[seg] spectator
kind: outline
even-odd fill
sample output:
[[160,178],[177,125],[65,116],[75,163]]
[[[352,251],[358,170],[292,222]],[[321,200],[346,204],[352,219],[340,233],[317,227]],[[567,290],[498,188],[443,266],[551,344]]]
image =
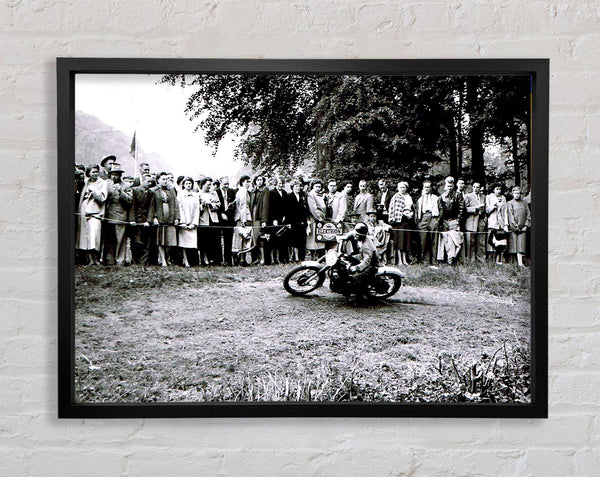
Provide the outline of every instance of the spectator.
[[169,174],[165,172],[158,173],[158,187],[153,190],[153,195],[148,215],[149,222],[157,226],[157,234],[156,241],[159,253],[159,264],[164,267],[169,264],[171,248],[177,246],[177,234],[176,227],[179,222],[179,209],[175,192],[169,184]]
[[124,265],[126,256],[126,227],[129,222],[129,211],[132,201],[132,196],[130,188],[126,186],[122,180],[122,176],[124,171],[119,164],[113,163],[110,174],[110,181],[108,181],[108,193],[106,203],[106,230],[104,246],[104,252],[105,264],[110,265]]
[[309,192],[307,197],[308,217],[308,225],[306,247],[311,254],[312,258],[315,259],[323,255],[325,247],[324,242],[317,242],[316,237],[317,225],[326,219],[326,212],[327,206],[322,192],[322,182],[319,180],[314,180],[311,192]]
[[220,203],[217,195],[212,186],[213,181],[211,177],[206,177],[200,182],[199,205],[199,230],[197,235],[198,239],[198,246],[200,258],[200,264],[205,265],[212,265],[217,263],[218,254],[217,249],[220,245],[220,240],[219,229],[214,227],[219,225],[219,212]]
[[97,164],[92,164],[87,171],[87,179],[81,193],[81,198],[78,210],[79,215],[78,228],[78,233],[76,241],[76,248],[88,253],[88,262],[96,265],[100,264],[101,232],[102,219],[105,213],[105,204],[108,193],[108,185],[106,181],[99,178],[100,172],[100,166]]
[[219,215],[220,213],[221,234],[223,241],[223,265],[228,266],[233,264],[232,250],[233,228],[235,224],[234,216],[235,214],[235,202],[236,192],[229,187],[229,178],[226,176],[220,178],[220,186],[216,191],[220,204]]
[[478,261],[485,262],[486,236],[486,230],[485,197],[481,190],[481,186],[479,182],[472,183],[472,192],[465,195],[465,204],[466,214],[465,229],[466,233],[465,242],[465,247],[467,250],[467,258],[472,262]]
[[406,192],[408,189],[408,182],[400,181],[397,187],[398,192],[393,196],[389,204],[389,221],[392,228],[392,235],[394,251],[394,260],[396,264],[409,265],[410,242],[411,238],[410,231],[413,221],[414,212],[412,198]]
[[352,210],[352,199],[351,195],[352,195],[353,184],[350,182],[346,182],[342,191],[342,194],[345,200],[345,208],[346,212],[343,221],[348,223],[349,219],[349,214]]
[[378,181],[378,192],[376,196],[375,201],[376,208],[378,212],[378,219],[382,220],[386,223],[390,223],[388,215],[389,215],[389,205],[392,198],[393,194],[389,189],[388,183],[386,179],[382,179]]
[[445,179],[444,190],[438,199],[438,207],[440,214],[440,227],[441,231],[438,241],[438,250],[437,259],[443,262],[445,258],[449,264],[456,265],[464,242],[464,238],[460,229],[460,225],[465,215],[465,207],[463,197],[461,193],[455,189],[454,178],[450,176]]
[[354,212],[360,213],[360,220],[365,223],[367,219],[367,211],[374,210],[374,199],[372,195],[367,190],[367,184],[366,180],[361,180],[358,185],[359,192],[354,200]]
[[[466,194],[466,185],[465,181],[463,177],[458,177],[456,181],[456,192],[460,194],[464,202]],[[460,255],[461,263],[465,264],[467,260],[468,248],[468,241],[461,246]],[[466,212],[464,213],[461,220],[459,223],[459,228],[461,232],[465,232]]]
[[108,155],[101,160],[100,165],[102,168],[100,171],[99,178],[107,181],[110,177],[110,173],[113,165],[116,161],[116,157],[113,155]]
[[421,195],[417,201],[416,210],[416,224],[419,231],[418,239],[419,249],[419,262],[427,262],[431,265],[435,256],[434,249],[439,222],[438,196],[432,193],[432,183],[428,180],[424,180]]
[[[131,255],[132,246],[135,234],[135,228],[132,224],[133,220],[133,216],[132,201],[129,203],[125,229],[125,239],[126,243],[125,245],[126,251],[125,264],[130,265],[132,262],[132,253]],[[130,175],[125,175],[122,177],[123,185],[123,190],[131,196],[131,199],[133,196],[133,189],[134,177]]]
[[502,185],[498,183],[493,186],[493,192],[486,197],[487,232],[487,251],[496,255],[496,263],[502,263],[502,254],[498,252],[493,244],[494,239],[498,240],[500,239],[496,236],[501,234],[501,231],[508,232],[506,213],[506,200],[502,192]]
[[328,192],[325,197],[326,207],[326,219],[330,220],[337,224],[342,223],[346,214],[346,197],[341,193],[337,191],[337,182],[331,179],[328,183]]
[[526,251],[526,245],[527,231],[530,226],[531,219],[528,205],[521,197],[521,188],[517,186],[512,188],[513,199],[507,203],[506,207],[507,211],[507,216],[508,228],[510,232],[508,243],[508,254],[516,254],[518,266],[524,267],[523,258]]
[[134,187],[138,187],[142,184],[143,180],[143,176],[150,173],[150,166],[147,162],[143,162],[139,164],[139,173],[137,177],[135,177],[133,185]]
[[266,228],[269,216],[269,190],[266,186],[264,177],[259,175],[254,178],[254,191],[251,192],[250,201],[250,206],[252,217],[254,233],[254,238],[255,264],[265,265],[265,250],[268,240],[268,232]]
[[81,198],[81,193],[85,185],[86,174],[85,173],[85,167],[83,171],[78,167],[75,168],[74,183],[74,200],[75,208],[78,209]]
[[199,225],[200,205],[198,194],[193,191],[194,185],[194,180],[190,177],[185,177],[181,182],[182,190],[178,197],[180,212],[180,219],[178,233],[178,243],[183,251],[183,267],[190,267],[190,257],[193,257],[192,263],[198,263],[198,247],[197,226]]
[[378,215],[376,210],[373,209],[366,212],[367,218],[366,224],[368,228],[369,233],[376,248],[379,259],[382,264],[386,264],[386,257],[385,257],[391,234],[391,226],[376,218]]
[[149,254],[151,243],[151,237],[153,229],[148,222],[148,215],[153,195],[152,187],[155,185],[151,175],[148,172],[141,177],[142,182],[139,187],[134,187],[132,191],[132,214],[130,214],[130,219],[135,225],[131,249],[133,262],[138,264],[145,265],[149,264]]
[[235,212],[234,216],[235,226],[233,234],[232,251],[234,258],[234,264],[249,265],[248,256],[253,247],[252,244],[253,240],[252,217],[250,207],[250,197],[249,188],[251,181],[249,176],[243,175],[239,180],[238,188],[235,199]]
[[291,227],[288,235],[289,239],[289,244],[292,249],[292,260],[297,261],[301,261],[305,259],[307,236],[306,232],[308,213],[308,208],[305,195],[302,189],[302,183],[298,180],[292,181],[292,192],[287,195],[285,207],[286,211],[285,216],[285,222]]
[[286,212],[287,192],[282,188],[283,184],[277,177],[271,178],[271,187],[269,193],[269,217],[268,221],[270,236],[269,249],[271,253],[271,263],[276,264],[280,262],[285,263],[288,261],[287,241],[287,235],[281,227],[285,220]]

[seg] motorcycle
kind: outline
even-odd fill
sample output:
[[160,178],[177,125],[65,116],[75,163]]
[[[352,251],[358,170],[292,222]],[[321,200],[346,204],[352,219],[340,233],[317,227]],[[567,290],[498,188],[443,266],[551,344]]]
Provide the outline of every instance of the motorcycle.
[[[283,284],[285,290],[295,296],[303,296],[315,290],[323,285],[326,278],[329,278],[329,288],[335,293],[339,293],[350,297],[352,291],[348,281],[350,267],[359,262],[349,254],[343,252],[345,240],[338,240],[337,247],[328,251],[324,256],[317,260],[302,261],[299,266],[295,267],[285,276]],[[394,266],[380,266],[368,286],[368,293],[371,298],[384,299],[391,297],[398,291],[406,274]]]

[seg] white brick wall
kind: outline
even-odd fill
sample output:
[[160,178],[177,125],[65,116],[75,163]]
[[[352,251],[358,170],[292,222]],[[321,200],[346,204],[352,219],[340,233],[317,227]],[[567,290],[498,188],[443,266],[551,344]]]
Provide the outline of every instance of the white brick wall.
[[[600,471],[600,273],[600,166],[600,6],[598,1],[516,0],[496,1],[284,0],[93,1],[4,0],[0,6],[0,204],[0,446],[0,476],[214,475],[412,475],[416,476],[479,475],[598,475]],[[59,56],[340,58],[547,57],[551,58],[549,335],[550,416],[548,420],[327,419],[121,420],[56,420],[56,180],[55,57]]]

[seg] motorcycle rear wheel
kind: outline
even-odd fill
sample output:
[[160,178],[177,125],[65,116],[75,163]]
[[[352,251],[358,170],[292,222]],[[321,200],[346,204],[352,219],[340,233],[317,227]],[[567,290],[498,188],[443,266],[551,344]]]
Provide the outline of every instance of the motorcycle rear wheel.
[[401,286],[401,278],[397,276],[393,275],[380,275],[375,278],[375,280],[379,281],[382,285],[384,281],[387,285],[386,289],[379,288],[380,284],[373,284],[369,286],[369,290],[371,297],[376,298],[383,299],[388,298],[392,296],[398,291]]
[[325,277],[324,275],[319,275],[318,273],[320,269],[319,267],[312,267],[301,265],[293,269],[285,276],[283,284],[285,290],[289,293],[295,296],[300,296],[308,294],[323,285]]

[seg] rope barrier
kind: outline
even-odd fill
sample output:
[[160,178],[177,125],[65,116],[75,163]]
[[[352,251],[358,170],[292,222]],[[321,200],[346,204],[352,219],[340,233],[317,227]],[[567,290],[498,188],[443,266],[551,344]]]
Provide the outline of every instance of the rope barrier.
[[[181,227],[181,224],[176,225],[162,224],[157,224],[149,223],[148,225],[144,225],[144,223],[128,222],[91,215],[91,217],[114,224],[145,227],[164,227],[168,226]],[[390,226],[386,230],[393,231],[399,231],[419,233],[440,234],[446,233],[447,231],[416,229],[394,228]],[[278,232],[282,233],[284,228],[290,229],[293,226],[290,224],[282,224],[278,225],[254,226],[247,225],[243,227],[250,227],[255,230],[276,229],[280,229]],[[213,230],[221,230],[234,229],[240,226],[212,225],[194,225],[195,228],[209,228]],[[487,234],[488,230],[484,231],[458,231],[462,233],[479,234]],[[355,223],[343,221],[343,225],[355,225]],[[83,216],[79,213],[75,213],[76,216]]]
[[[171,224],[156,224],[148,222],[148,225],[145,225],[145,223],[141,223],[124,221],[102,217],[95,215],[89,215],[88,217],[92,217],[102,221],[109,222],[113,224],[136,226],[145,227],[157,227],[155,226],[164,227],[168,226],[181,227],[182,224],[175,225]],[[194,225],[195,228],[227,229],[233,229],[239,226],[210,225]],[[263,227],[261,226],[243,226],[246,227],[251,227],[254,229],[277,228],[291,228],[291,224],[282,224],[280,225],[267,225]],[[75,213],[76,216],[86,216],[83,214]]]

